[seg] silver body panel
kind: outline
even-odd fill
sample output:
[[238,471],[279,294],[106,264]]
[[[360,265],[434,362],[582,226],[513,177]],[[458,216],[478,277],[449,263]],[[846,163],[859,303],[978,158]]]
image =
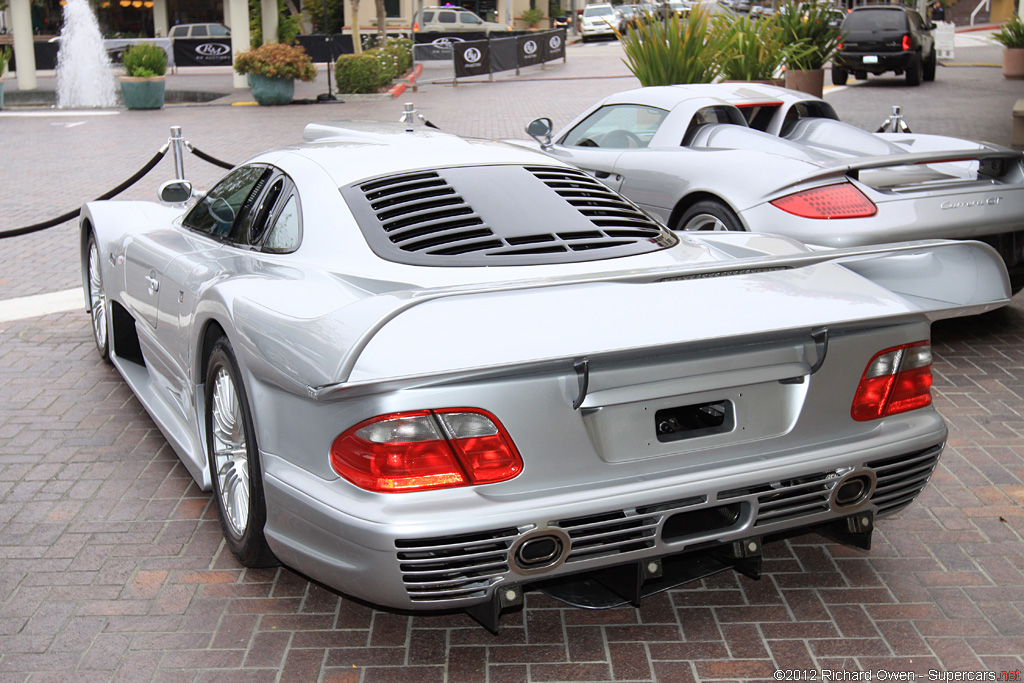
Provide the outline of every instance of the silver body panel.
[[[850,419],[850,401],[867,361],[882,349],[927,339],[929,319],[980,312],[1005,304],[1010,293],[1005,269],[992,248],[969,242],[815,252],[787,238],[753,234],[686,235],[676,245],[646,254],[574,263],[499,267],[424,267],[385,261],[371,250],[337,188],[366,177],[435,167],[438,158],[452,165],[524,164],[558,165],[542,155],[507,145],[366,124],[334,124],[308,130],[309,143],[259,156],[248,163],[272,165],[289,175],[301,198],[302,242],[293,254],[266,253],[215,240],[181,226],[182,208],[143,202],[93,202],[82,208],[82,231],[97,237],[107,298],[120,314],[111,315],[112,361],[202,488],[211,487],[204,435],[204,339],[215,324],[233,346],[255,426],[267,500],[266,536],[278,559],[327,585],[380,604],[411,609],[466,607],[487,601],[496,588],[681,551],[709,541],[724,541],[819,524],[862,509],[881,515],[907,505],[926,483],[946,437],[944,422],[931,407],[867,423]],[[524,471],[512,480],[490,485],[398,494],[369,493],[338,476],[329,464],[329,446],[340,433],[370,417],[401,411],[462,406],[488,410],[503,423],[523,457]],[[666,443],[654,438],[654,411],[705,401],[728,401],[734,416],[732,427],[710,435]],[[520,543],[543,532],[566,538],[567,556],[540,572],[519,571],[508,557]],[[726,500],[743,511],[729,528],[693,535],[674,527],[673,514],[721,505]],[[863,472],[879,483],[873,496],[853,510],[836,511],[828,500],[838,481]],[[640,530],[634,538],[606,525],[610,513]],[[589,362],[589,386],[582,392],[574,363]],[[423,553],[459,558],[451,567],[423,559]],[[138,355],[122,343],[125,337],[138,338]],[[812,335],[827,327],[827,349]],[[796,501],[779,509],[778,493]]]

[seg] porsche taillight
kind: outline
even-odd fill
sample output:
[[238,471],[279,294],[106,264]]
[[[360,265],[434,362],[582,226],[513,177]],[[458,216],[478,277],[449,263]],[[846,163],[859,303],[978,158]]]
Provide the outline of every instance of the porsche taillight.
[[877,211],[875,204],[856,187],[851,183],[845,182],[813,188],[782,197],[770,202],[773,206],[794,215],[805,218],[824,219],[856,218],[873,216]]
[[868,421],[925,407],[931,404],[931,390],[932,383],[930,342],[922,341],[885,350],[875,355],[868,364],[859,383],[851,409],[851,416],[858,421]]
[[905,34],[902,39],[902,44],[901,46],[903,51],[909,51],[911,48],[911,42],[909,34]]
[[450,408],[397,413],[375,417],[353,426],[335,439],[330,450],[331,465],[337,473],[359,487],[376,492],[408,492],[501,482],[517,476],[523,469],[522,459],[506,430],[492,414],[476,408]]

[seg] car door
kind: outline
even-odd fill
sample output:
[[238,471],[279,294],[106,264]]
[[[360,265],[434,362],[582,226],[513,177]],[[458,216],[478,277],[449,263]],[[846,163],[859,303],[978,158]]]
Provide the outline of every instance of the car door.
[[669,112],[660,108],[634,104],[616,104],[600,107],[563,135],[548,153],[563,159],[591,174],[613,189],[619,190],[624,178],[616,172],[616,164],[621,156],[630,150],[646,148]]

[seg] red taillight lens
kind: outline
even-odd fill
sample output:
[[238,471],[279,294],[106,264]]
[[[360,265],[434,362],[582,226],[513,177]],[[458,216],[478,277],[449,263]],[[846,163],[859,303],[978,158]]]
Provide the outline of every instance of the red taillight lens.
[[851,412],[853,419],[859,421],[872,420],[925,407],[931,404],[930,389],[932,385],[930,342],[923,341],[886,350],[875,355],[866,367],[853,401]]
[[905,34],[902,39],[902,51],[909,51],[911,48],[911,43],[909,34]]
[[523,470],[522,460],[511,439],[497,418],[483,410],[467,408],[398,413],[376,417],[354,426],[336,438],[330,449],[331,465],[337,473],[363,489],[380,492],[418,491],[499,482],[515,477]]
[[874,216],[878,208],[854,185],[848,182],[814,188],[795,193],[772,201],[772,205],[786,212],[803,218],[826,219],[856,218]]

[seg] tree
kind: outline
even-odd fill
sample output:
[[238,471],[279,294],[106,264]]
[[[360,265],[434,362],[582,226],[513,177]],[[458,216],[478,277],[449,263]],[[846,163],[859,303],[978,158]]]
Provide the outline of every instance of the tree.
[[377,19],[377,46],[382,46],[386,44],[387,38],[386,13],[385,0],[375,0]]

